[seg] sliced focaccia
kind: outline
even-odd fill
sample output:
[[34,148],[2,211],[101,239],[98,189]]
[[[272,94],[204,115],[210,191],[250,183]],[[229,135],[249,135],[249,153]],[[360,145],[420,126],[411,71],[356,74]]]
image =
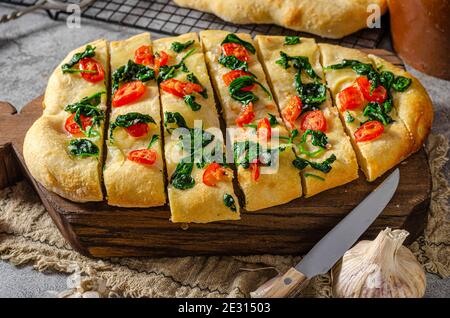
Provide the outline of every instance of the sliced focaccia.
[[103,138],[107,86],[106,81],[109,77],[108,51],[104,40],[98,40],[71,52],[54,71],[49,80],[44,99],[44,112],[42,117],[36,121],[27,133],[24,143],[24,157],[30,172],[38,182],[48,189],[70,200],[81,202],[102,200],[101,177]]
[[294,152],[289,148],[279,148],[279,142],[272,143],[278,135],[288,139],[288,132],[284,126],[279,114],[278,108],[269,91],[264,72],[262,67],[258,60],[252,38],[247,34],[231,34],[225,31],[204,31],[200,33],[209,70],[218,96],[220,100],[227,128],[234,128],[230,138],[238,171],[238,178],[239,184],[244,193],[247,211],[253,211],[285,203],[301,196],[301,184],[299,172],[292,164],[295,159]]
[[166,201],[164,182],[161,130],[160,126],[161,122],[159,92],[153,68],[153,56],[150,37],[149,33],[144,33],[122,41],[111,42],[110,46],[112,81],[110,124],[108,132],[108,139],[106,143],[108,151],[104,169],[104,182],[107,193],[108,204],[125,207],[147,207],[164,205]]
[[[327,44],[319,44],[327,82],[347,132],[351,139],[361,167],[369,181],[373,181],[407,157],[413,150],[414,142],[403,121],[399,116],[397,111],[389,97],[392,92],[389,75],[381,75],[381,71],[376,69],[368,55],[360,51]],[[409,90],[409,85],[405,84],[404,90]],[[391,79],[396,81],[396,77]],[[405,82],[409,81],[405,78]]]
[[[332,106],[332,101],[324,82],[324,78],[320,61],[320,53],[317,45],[313,39],[294,37],[272,36],[257,36],[255,39],[257,48],[282,114],[282,118],[295,136],[291,140],[298,155],[297,165],[301,170],[304,196],[308,197],[328,189],[350,182],[358,177],[358,167],[355,154],[349,138],[345,133],[336,108]],[[312,166],[307,162],[313,162]]]
[[154,42],[155,55],[162,59],[158,71],[162,107],[164,116],[164,130],[165,156],[168,178],[168,192],[172,222],[203,223],[224,220],[236,220],[240,218],[240,212],[239,203],[233,188],[233,172],[224,161],[224,144],[213,93],[202,50],[196,33],[189,33],[178,37],[159,39]]

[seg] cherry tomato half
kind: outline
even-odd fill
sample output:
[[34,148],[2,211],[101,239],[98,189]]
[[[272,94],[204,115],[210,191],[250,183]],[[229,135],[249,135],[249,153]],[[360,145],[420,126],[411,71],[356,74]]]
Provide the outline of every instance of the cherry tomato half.
[[134,81],[132,82],[126,83],[115,92],[112,101],[112,107],[118,107],[123,106],[134,102],[140,98],[144,94],[146,90],[146,86],[140,81]]
[[363,107],[365,103],[364,97],[360,89],[357,85],[353,85],[348,87],[343,90],[338,94],[338,98],[340,103],[340,110],[342,111],[358,109]]
[[[78,124],[74,121],[75,113],[72,114],[72,115],[68,117],[66,121],[64,126],[66,131],[73,135],[78,135],[82,132]],[[86,131],[87,127],[91,126],[92,124],[92,118],[80,114],[80,118],[83,130]]]
[[238,59],[242,61],[247,62],[249,61],[249,54],[245,47],[239,44],[235,43],[226,43],[222,45],[222,51],[225,56],[234,56]]
[[356,142],[363,142],[372,140],[378,137],[384,132],[384,128],[383,124],[377,121],[370,121],[365,123],[356,130],[354,134]]
[[253,120],[255,118],[255,114],[253,110],[253,103],[250,102],[247,106],[244,107],[240,114],[236,119],[236,121],[235,121],[238,126],[241,127],[245,124],[250,124]]
[[[222,78],[226,86],[228,86],[236,79],[243,76],[251,76],[251,74],[241,70],[233,70],[229,72],[225,74],[224,74]],[[246,91],[250,91],[255,87],[255,83],[251,85],[243,88],[240,90]]]
[[148,45],[144,45],[140,47],[135,51],[134,60],[135,63],[140,64],[147,66],[152,66],[154,63],[154,58],[150,48]]
[[141,137],[147,135],[148,131],[149,131],[149,127],[147,123],[140,123],[133,125],[125,128],[125,129],[129,135],[130,135],[133,137]]
[[257,181],[259,179],[260,175],[260,168],[258,164],[258,162],[253,162],[255,163],[250,163],[250,169],[252,173],[252,177],[253,181]]
[[80,73],[83,78],[84,79],[89,82],[94,83],[95,83],[104,79],[104,70],[101,64],[94,59],[92,58],[86,57],[88,58],[84,58],[79,61],[79,69],[83,71],[95,71],[93,72],[86,73],[82,72]]
[[161,89],[164,91],[180,98],[182,98],[187,95],[189,95],[195,92],[199,93],[203,91],[203,87],[201,85],[189,82],[183,82],[172,78],[162,82],[160,85]]
[[365,99],[370,102],[376,102],[381,103],[385,101],[387,97],[387,93],[386,89],[382,86],[380,85],[371,92],[371,84],[367,77],[362,76],[357,78],[356,82],[362,93]]
[[169,58],[168,54],[166,52],[162,51],[157,54],[155,60],[154,58],[155,69],[158,70],[159,70],[160,67],[163,66],[167,65]]
[[155,163],[156,162],[157,154],[154,150],[150,149],[141,149],[137,150],[134,150],[129,153],[128,154],[127,158],[131,161],[138,163],[147,165],[151,165]]
[[291,124],[292,128],[294,128],[295,124],[295,120],[298,118],[301,113],[302,109],[302,103],[301,99],[297,96],[292,96],[289,101],[287,106],[283,109],[282,114],[283,118]]
[[269,121],[268,118],[263,118],[265,119],[260,120],[257,126],[257,133],[259,138],[262,139],[269,141],[271,138],[271,126]]
[[228,178],[227,169],[221,166],[217,163],[213,162],[214,163],[209,164],[205,170],[203,174],[203,182],[205,185],[213,187],[217,185],[218,182],[225,180]]
[[327,128],[327,123],[323,113],[321,110],[314,110],[316,111],[311,111],[305,114],[305,115],[302,119],[301,124],[301,128],[304,132],[305,131],[309,129],[313,130],[318,131],[326,132]]

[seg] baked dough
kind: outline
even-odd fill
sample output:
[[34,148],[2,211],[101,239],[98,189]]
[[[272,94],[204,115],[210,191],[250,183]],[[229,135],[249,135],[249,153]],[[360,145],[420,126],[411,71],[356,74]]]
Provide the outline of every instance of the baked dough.
[[[328,86],[331,91],[342,120],[348,134],[351,138],[353,145],[359,160],[359,164],[369,181],[373,181],[387,171],[399,163],[411,154],[414,148],[414,141],[411,135],[408,131],[404,123],[398,115],[397,109],[395,106],[389,114],[393,118],[394,122],[386,126],[382,135],[376,139],[366,142],[361,142],[357,143],[354,138],[354,133],[359,127],[359,123],[365,120],[361,109],[349,110],[349,112],[356,120],[351,123],[346,122],[344,112],[340,111],[340,104],[336,97],[345,88],[353,84],[358,76],[352,69],[342,69],[338,70],[327,70],[325,73]],[[357,60],[364,63],[373,63],[368,55],[360,51],[343,47],[325,44],[319,44],[322,56],[322,62],[324,67],[339,63],[344,59],[350,59]]]
[[[239,165],[238,169],[238,181],[245,197],[245,207],[247,211],[254,211],[288,202],[302,195],[300,173],[291,163],[295,158],[294,153],[289,149],[279,153],[279,165],[276,173],[263,173],[257,181],[252,180],[252,171]],[[200,33],[208,67],[214,85],[221,104],[227,128],[235,128],[235,138],[231,137],[231,142],[241,141],[247,139],[251,140],[250,136],[253,128],[238,128],[235,122],[241,111],[243,105],[231,98],[227,87],[222,80],[222,76],[231,71],[217,62],[221,53],[221,43],[230,32],[209,30]],[[282,123],[275,100],[271,99],[258,85],[252,91],[260,98],[254,104],[255,117],[252,123],[257,123],[262,119],[266,118],[268,113],[272,114],[277,117],[279,134],[286,137],[289,133]],[[262,66],[258,60],[256,55],[252,55],[248,64],[249,71],[254,74],[262,85],[269,89]],[[238,33],[238,37],[247,42],[254,43],[249,34]]]
[[[182,190],[174,187],[170,181],[180,159],[189,156],[189,152],[185,150],[181,152],[179,139],[175,135],[164,129],[165,155],[168,179],[168,192],[172,222],[195,223],[204,223],[225,220],[240,220],[240,209],[238,199],[234,192],[232,181],[234,172],[228,168],[228,178],[219,182],[214,186],[208,186],[203,181],[203,175],[208,164],[201,168],[194,163],[191,176],[195,181],[195,185],[191,188]],[[155,52],[163,51],[169,55],[168,65],[173,65],[179,63],[183,57],[191,50],[196,49],[184,62],[188,70],[193,73],[200,83],[206,90],[208,95],[206,99],[195,93],[196,101],[202,107],[194,112],[182,99],[160,89],[161,101],[163,112],[180,113],[185,120],[188,128],[199,128],[214,134],[215,138],[213,143],[219,141],[224,145],[213,92],[207,70],[204,57],[197,33],[190,33],[176,37],[160,39],[153,42]],[[185,43],[189,41],[195,42],[178,54],[171,49],[172,42]],[[236,209],[235,212],[224,204],[224,195],[230,195],[234,201]],[[187,73],[180,70],[176,74],[175,79],[187,83]]]
[[[332,106],[331,97],[327,91],[327,99],[320,106],[327,123],[327,128],[326,133],[330,147],[317,157],[312,158],[298,152],[299,156],[305,159],[316,162],[321,162],[325,160],[333,154],[338,158],[332,165],[332,170],[327,173],[314,169],[309,166],[302,170],[303,193],[305,197],[309,197],[325,190],[339,186],[352,181],[358,178],[358,166],[356,160],[356,156],[351,145],[350,139],[345,133],[336,108]],[[301,38],[301,43],[294,45],[284,45],[285,37],[281,36],[258,36],[254,39],[257,45],[257,49],[266,71],[271,86],[281,111],[287,106],[291,97],[297,95],[294,85],[294,78],[297,70],[292,67],[284,69],[275,62],[280,58],[280,50],[291,56],[302,56],[307,57],[313,69],[319,77],[324,78],[320,61],[320,53],[317,45],[314,39]],[[301,135],[300,123],[302,115],[299,117],[291,129],[298,129]],[[302,82],[307,83],[313,81],[302,72]]]
[[[166,198],[164,184],[161,131],[160,126],[161,119],[160,112],[159,91],[155,79],[144,83],[146,90],[145,95],[135,102],[121,107],[111,107],[110,123],[114,122],[117,116],[133,112],[150,115],[157,124],[149,123],[149,131],[147,135],[136,138],[129,135],[124,129],[119,127],[114,130],[113,140],[108,139],[106,143],[108,151],[103,174],[107,196],[108,204],[123,207],[145,207],[160,206],[166,204]],[[110,42],[111,61],[110,59],[112,73],[118,68],[134,58],[134,51],[144,45],[151,46],[150,33],[144,33],[122,41]],[[128,160],[127,156],[130,151],[147,148],[153,135],[159,135],[159,140],[153,144],[152,148],[157,154],[157,161],[152,165],[145,165]]]
[[215,14],[226,21],[241,24],[257,23],[262,24],[269,24],[273,23],[293,30],[307,32],[329,38],[341,38],[345,36],[367,27],[367,20],[372,11],[368,12],[368,5],[379,5],[382,15],[387,9],[387,4],[385,0],[265,0],[174,0],[175,3],[181,6],[199,10]]
[[[101,175],[103,143],[104,120],[96,130],[98,135],[89,139],[99,148],[99,156],[82,158],[69,155],[68,148],[70,140],[75,138],[64,129],[65,120],[71,115],[64,110],[65,106],[79,101],[83,98],[107,90],[105,81],[94,83],[87,82],[78,74],[63,74],[61,68],[62,64],[67,63],[75,53],[85,51],[86,45],[70,52],[67,56],[55,70],[50,77],[43,102],[44,111],[42,117],[35,122],[26,134],[23,148],[25,161],[30,172],[36,180],[49,190],[58,194],[63,197],[76,202],[99,201],[103,200],[101,185]],[[109,78],[109,70],[107,45],[105,40],[99,40],[88,44],[96,47],[94,58],[101,63],[105,71],[105,79]],[[103,94],[98,108],[106,112],[106,94]]]

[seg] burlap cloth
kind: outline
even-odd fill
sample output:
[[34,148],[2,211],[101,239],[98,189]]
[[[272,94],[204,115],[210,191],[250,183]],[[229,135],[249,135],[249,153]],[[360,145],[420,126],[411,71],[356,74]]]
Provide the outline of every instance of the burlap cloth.
[[[0,257],[17,265],[32,264],[36,270],[43,271],[73,272],[77,268],[88,275],[94,275],[105,280],[108,287],[122,297],[244,297],[278,271],[283,271],[294,264],[301,257],[264,255],[244,257],[192,257],[156,259],[148,258],[113,258],[101,261],[84,257],[73,251],[60,234],[37,197],[26,182],[22,181],[12,187],[0,190]],[[449,190],[447,176],[443,168],[447,161],[448,141],[443,135],[431,135],[426,146],[433,178],[432,202],[429,213],[428,225],[423,235],[410,246],[427,271],[445,277],[450,275],[449,265],[450,251],[448,206]],[[315,278],[303,292],[303,296],[327,297],[331,296],[330,275],[323,275]]]

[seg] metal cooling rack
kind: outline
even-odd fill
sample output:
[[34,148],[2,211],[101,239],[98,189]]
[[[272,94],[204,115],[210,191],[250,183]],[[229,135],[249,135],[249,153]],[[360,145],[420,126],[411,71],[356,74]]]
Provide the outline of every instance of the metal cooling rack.
[[[206,29],[217,29],[226,30],[232,32],[245,32],[254,35],[259,34],[282,35],[298,35],[308,37],[313,37],[323,42],[338,44],[349,47],[362,48],[376,48],[385,34],[387,22],[383,20],[381,29],[365,29],[339,40],[334,40],[324,39],[310,34],[297,32],[273,25],[258,25],[254,24],[246,25],[237,25],[226,22],[213,15],[190,9],[181,8],[177,6],[170,0],[115,0],[109,1],[97,0],[90,6],[82,11],[82,16],[86,18],[138,28],[171,36],[191,32],[197,32]],[[5,3],[28,6],[35,4],[38,0],[0,0],[0,3]],[[57,20],[61,14],[67,14],[63,11],[51,12],[47,11],[50,17]],[[72,0],[62,2],[77,3],[78,1]]]

